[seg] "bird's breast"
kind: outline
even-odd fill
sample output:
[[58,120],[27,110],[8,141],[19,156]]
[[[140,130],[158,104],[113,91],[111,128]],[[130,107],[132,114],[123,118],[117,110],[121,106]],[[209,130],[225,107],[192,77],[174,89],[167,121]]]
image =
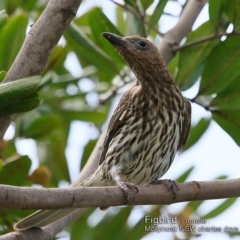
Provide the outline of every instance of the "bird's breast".
[[133,106],[125,117],[125,123],[117,132],[109,145],[108,151],[106,155],[106,160],[108,161],[110,155],[115,157],[111,157],[112,166],[117,166],[122,172],[121,178],[125,181],[131,182],[137,184],[143,184],[151,182],[155,179],[162,176],[169,168],[174,158],[177,151],[180,137],[181,121],[179,117],[180,114],[159,105],[155,104],[154,101],[142,104],[141,101],[138,106]]

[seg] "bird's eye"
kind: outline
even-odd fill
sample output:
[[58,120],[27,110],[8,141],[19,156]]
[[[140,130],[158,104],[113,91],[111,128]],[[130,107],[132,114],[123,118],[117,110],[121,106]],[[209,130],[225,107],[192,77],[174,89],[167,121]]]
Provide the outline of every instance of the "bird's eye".
[[147,43],[141,40],[137,42],[138,46],[143,47],[141,48],[146,48],[147,47]]

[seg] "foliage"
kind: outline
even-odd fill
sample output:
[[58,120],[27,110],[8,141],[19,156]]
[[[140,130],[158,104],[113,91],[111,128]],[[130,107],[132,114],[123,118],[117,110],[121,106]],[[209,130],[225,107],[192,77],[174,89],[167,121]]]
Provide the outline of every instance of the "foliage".
[[[48,187],[58,186],[60,181],[70,181],[67,158],[65,153],[72,122],[77,121],[89,123],[100,132],[110,110],[112,99],[102,105],[88,99],[91,94],[101,97],[105,93],[111,90],[114,84],[113,79],[124,82],[128,80],[130,73],[124,62],[113,48],[101,37],[101,33],[107,31],[122,35],[133,34],[146,35],[154,41],[161,37],[157,31],[160,18],[167,14],[164,10],[169,1],[162,0],[153,6],[154,1],[144,1],[125,0],[125,7],[115,6],[116,23],[112,23],[99,7],[94,7],[76,18],[64,35],[64,44],[58,44],[52,53],[40,84],[38,76],[20,80],[7,85],[1,85],[0,92],[0,115],[5,115],[9,113],[18,113],[14,120],[15,133],[13,139],[0,141],[0,156],[2,160],[0,170],[0,183],[5,184],[30,186],[36,183]],[[194,145],[207,130],[211,121],[216,121],[240,146],[240,136],[238,132],[240,127],[240,105],[239,84],[240,69],[238,65],[240,60],[240,36],[238,31],[240,23],[240,11],[234,6],[240,6],[240,0],[231,1],[223,0],[210,0],[209,12],[210,20],[204,23],[188,35],[184,44],[176,49],[177,53],[168,66],[181,90],[187,90],[200,80],[199,91],[191,101],[200,105],[212,114],[211,119],[201,119],[192,129],[185,151]],[[91,209],[84,210],[82,214],[69,228],[71,239],[95,239],[104,234],[107,239],[122,239],[126,237],[133,239],[139,239],[148,234],[144,229],[144,215],[160,216],[162,211],[161,205],[147,208],[141,207],[124,207],[104,214],[103,219],[95,226],[88,224],[89,216],[96,213]],[[29,27],[28,24],[37,20],[46,5],[46,1],[36,0],[29,1],[1,0],[0,8],[0,81],[2,81],[18,53]],[[29,177],[31,162],[28,156],[21,156],[16,149],[16,141],[21,138],[34,139],[38,150],[39,166]],[[12,230],[12,224],[29,213],[27,212],[1,209],[0,226],[0,231],[4,233]],[[181,217],[202,216],[197,212],[203,201],[188,203],[177,216]],[[73,52],[77,58],[76,68],[82,68],[81,74],[74,77],[65,64],[67,57]],[[235,199],[225,201],[203,217],[213,219],[234,203]],[[81,164],[82,168],[94,147],[96,140],[88,136],[89,141],[84,150]],[[128,224],[129,217],[137,208],[141,216],[134,225]],[[180,175],[178,181],[185,181],[194,168],[190,168]],[[91,90],[86,91],[82,86],[86,82],[91,84]],[[233,28],[232,32],[227,31],[229,27]]]
[[1,84],[0,93],[0,116],[4,116],[9,114],[27,111],[29,111],[37,107],[39,104],[38,93],[37,95],[36,90],[40,82],[40,76],[32,76],[34,77],[30,77],[22,79],[17,80],[13,82],[3,83]]

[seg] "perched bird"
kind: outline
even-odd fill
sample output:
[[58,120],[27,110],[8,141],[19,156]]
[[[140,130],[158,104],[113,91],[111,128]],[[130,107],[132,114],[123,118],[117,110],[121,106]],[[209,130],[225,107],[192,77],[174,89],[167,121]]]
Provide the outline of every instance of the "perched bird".
[[[122,57],[128,64],[135,75],[137,79],[136,83],[121,99],[110,121],[105,139],[98,169],[88,178],[81,183],[80,186],[107,186],[118,185],[127,196],[128,188],[136,188],[136,185],[151,183],[160,178],[168,170],[172,163],[177,152],[183,149],[189,135],[191,116],[191,107],[189,101],[183,96],[173,80],[168,69],[157,48],[147,39],[137,36],[120,37],[114,34],[106,32],[102,34],[117,50]],[[33,227],[41,227],[53,222],[75,210],[76,209],[61,209],[59,210],[40,210],[19,222],[15,225],[15,229],[23,230]]]

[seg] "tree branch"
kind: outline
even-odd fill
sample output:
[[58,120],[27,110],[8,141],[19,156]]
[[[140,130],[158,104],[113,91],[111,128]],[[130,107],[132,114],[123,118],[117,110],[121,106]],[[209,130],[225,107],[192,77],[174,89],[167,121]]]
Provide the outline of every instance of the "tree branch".
[[[115,186],[109,187],[77,187],[60,189],[56,188],[47,189],[41,188],[20,187],[16,187],[5,185],[0,185],[0,202],[1,208],[22,209],[50,209],[73,208],[98,207],[121,206],[124,202],[124,195],[120,188]],[[159,205],[190,201],[216,199],[220,199],[232,197],[240,197],[240,178],[235,179],[206,181],[201,181],[197,182],[195,181],[178,184],[179,189],[176,193],[176,198],[174,199],[171,191],[167,191],[165,184],[153,185],[141,185],[137,186],[139,191],[134,196],[134,201],[128,205]]]
[[[4,79],[3,83],[10,82],[18,79],[23,78],[28,76],[39,75],[43,72],[46,66],[49,57],[53,49],[74,17],[75,17],[76,13],[81,2],[81,0],[74,0],[70,1],[64,0],[51,0],[42,14],[35,24],[32,27],[30,31],[27,35],[23,45],[19,53]],[[2,139],[4,135],[14,116],[14,115],[4,117],[0,117],[0,139]]]
[[2,236],[0,236],[0,240],[31,240],[35,239],[42,240],[50,240],[54,239],[55,236],[63,230],[66,225],[66,221],[68,225],[76,216],[78,212],[77,211],[60,220],[48,226],[41,228],[35,228],[24,231],[17,231],[6,234]]
[[143,34],[143,38],[144,37],[146,38],[148,35],[145,25],[146,21],[146,15],[144,10],[142,13],[138,5],[137,1],[133,4],[135,4],[135,7],[137,11],[139,16],[140,16],[140,17],[139,21],[140,20]]
[[166,62],[170,62],[168,61],[173,57],[175,53],[174,48],[175,48],[179,45],[183,38],[187,36],[187,35],[191,30],[194,23],[197,17],[208,0],[188,0],[187,4],[182,13],[177,24],[169,31],[165,34],[163,40],[159,46],[159,50],[163,57]]
[[234,31],[229,33],[226,32],[218,33],[208,36],[204,37],[205,38],[198,39],[195,41],[190,42],[186,43],[183,45],[175,47],[173,49],[174,52],[190,47],[206,42],[214,39],[220,38],[224,36],[227,36],[240,35],[240,32],[238,31]]
[[[136,12],[131,6],[124,4],[117,3],[117,2],[113,0],[109,0],[112,2],[123,9],[131,13],[140,20],[144,22],[142,23],[147,25],[150,23],[146,20],[145,16],[143,16],[138,12]],[[158,35],[162,37],[163,35],[164,37],[164,34],[160,32],[157,28],[153,27],[152,28]],[[144,31],[146,35],[146,30],[144,26],[143,27],[143,33]]]
[[123,81],[122,79],[119,79],[118,83],[113,85],[107,92],[103,94],[99,97],[99,101],[101,105],[105,104],[108,100],[114,97],[122,87],[127,86],[125,85],[132,83],[133,85],[136,80],[135,78],[130,78],[126,81],[127,80]]

